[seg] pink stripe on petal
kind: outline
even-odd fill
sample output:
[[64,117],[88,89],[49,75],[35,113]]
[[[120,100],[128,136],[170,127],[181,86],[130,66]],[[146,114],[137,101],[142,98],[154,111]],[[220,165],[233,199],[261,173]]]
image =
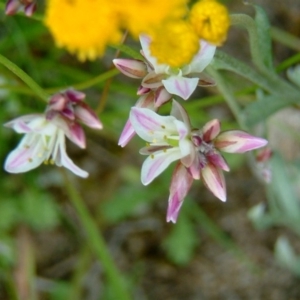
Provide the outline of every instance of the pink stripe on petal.
[[173,149],[168,149],[163,151],[159,151],[150,156],[144,161],[141,172],[141,180],[144,185],[148,185],[150,183],[166,169],[173,161],[178,160],[181,158],[181,153],[179,149],[180,148],[171,148]]
[[249,134],[243,131],[235,130],[230,130],[232,131],[227,131],[223,132],[215,139],[214,143],[215,147],[223,151],[231,153],[242,153],[259,148],[263,147],[264,146],[268,143],[268,141],[262,138],[256,137]]
[[226,199],[226,188],[224,176],[221,170],[213,165],[209,163],[201,171],[201,177],[204,183],[209,190],[218,198],[225,203]]
[[135,135],[135,131],[131,124],[130,120],[128,120],[125,125],[119,139],[118,144],[119,146],[124,147],[125,147],[134,136]]
[[161,80],[166,89],[170,94],[174,94],[179,96],[185,100],[187,100],[195,90],[198,84],[198,78],[188,78],[177,76],[172,76],[165,80]]
[[81,126],[77,123],[71,123],[68,125],[69,131],[65,132],[66,136],[74,143],[78,145],[79,147],[84,148],[85,148],[85,135],[83,130]]
[[97,129],[101,129],[103,128],[102,124],[99,120],[95,112],[86,104],[82,102],[83,103],[78,103],[78,105],[74,108],[74,112],[77,119],[86,125],[91,128]]
[[218,119],[214,119],[205,124],[203,128],[203,139],[205,142],[209,142],[215,138],[220,132],[220,122]]
[[179,162],[176,167],[173,173],[172,178],[170,189],[169,203],[167,213],[167,222],[171,222],[176,223],[180,208],[181,208],[184,199],[191,187],[193,180],[192,176],[188,173],[187,169]]

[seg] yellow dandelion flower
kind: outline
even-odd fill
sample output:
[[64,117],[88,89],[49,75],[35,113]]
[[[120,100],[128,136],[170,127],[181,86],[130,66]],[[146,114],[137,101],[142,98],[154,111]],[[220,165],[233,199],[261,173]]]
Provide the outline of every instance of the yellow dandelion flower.
[[187,11],[187,4],[188,0],[164,0],[166,1],[158,0],[130,0],[126,1],[126,6],[123,1],[119,0],[115,0],[114,4],[116,8],[119,12],[122,17],[124,27],[129,30],[129,31],[133,37],[138,38],[139,34],[144,33],[150,34],[154,28],[158,26],[164,21],[170,19],[178,19],[186,15]]
[[189,18],[192,25],[197,33],[199,37],[211,43],[216,45],[220,45],[226,40],[227,34],[228,29],[230,25],[230,21],[228,12],[227,8],[223,5],[214,0],[203,0],[196,3],[191,9]]
[[109,0],[48,0],[46,11],[45,24],[49,29],[53,36],[57,46],[66,48],[72,53],[77,54],[79,59],[83,61],[86,59],[93,59],[103,54],[106,46],[110,43],[117,43],[121,40],[121,35],[119,31],[119,21],[115,12],[112,8]]
[[175,68],[179,68],[189,63],[192,59],[199,49],[199,39],[197,35],[194,31],[192,27],[187,22],[183,21],[176,21],[172,22],[169,22],[163,25],[160,30],[157,31],[156,34],[152,35],[152,41],[150,45],[150,51],[152,56],[156,57],[158,63],[166,64],[170,66]]

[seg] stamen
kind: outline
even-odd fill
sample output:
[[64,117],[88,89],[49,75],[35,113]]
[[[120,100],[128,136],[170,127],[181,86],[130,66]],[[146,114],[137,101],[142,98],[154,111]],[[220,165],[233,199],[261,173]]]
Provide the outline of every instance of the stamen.
[[167,128],[163,125],[161,125],[161,128],[163,129]]
[[149,156],[153,159],[154,159],[154,155],[152,154]]

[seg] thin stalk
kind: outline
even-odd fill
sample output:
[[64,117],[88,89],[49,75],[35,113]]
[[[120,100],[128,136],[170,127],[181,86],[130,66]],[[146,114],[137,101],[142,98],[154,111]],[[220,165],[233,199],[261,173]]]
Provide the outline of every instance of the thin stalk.
[[90,215],[85,205],[83,200],[75,187],[70,180],[66,172],[63,169],[63,173],[66,190],[71,201],[77,212],[79,218],[86,232],[87,243],[88,243],[95,254],[101,262],[104,269],[113,287],[113,289],[116,295],[116,299],[121,300],[130,300],[131,298],[125,286],[123,279],[116,266],[103,237],[97,226],[95,222]]
[[[98,105],[96,109],[96,114],[98,114],[102,112],[103,111],[106,104],[110,88],[111,85],[113,80],[113,77],[110,77],[110,78],[106,80],[101,97],[100,97]],[[121,43],[123,45],[126,40],[128,35],[128,32],[126,31],[123,36]],[[121,51],[118,49],[115,53],[114,59],[115,58],[119,57]],[[115,64],[111,63],[110,70],[116,70],[114,65]]]
[[108,71],[107,71],[95,77],[79,83],[73,84],[66,86],[52,88],[46,89],[47,92],[52,94],[62,90],[66,90],[67,89],[71,86],[75,89],[80,90],[88,89],[89,88],[105,81],[110,78],[115,76],[115,75],[119,74],[119,71],[117,69],[113,69]]
[[275,27],[271,27],[271,35],[274,40],[294,50],[299,51],[300,51],[300,39],[297,37],[285,31]]
[[16,65],[5,57],[0,54],[0,63],[13,73],[25,83],[39,98],[46,102],[47,102],[48,96],[46,92],[27,74],[21,69]]
[[227,85],[221,74],[217,71],[211,67],[206,68],[215,80],[216,80],[218,89],[219,89],[229,107],[237,121],[241,127],[241,128],[246,129],[246,126],[244,121],[242,117],[242,112],[235,98],[233,93]]

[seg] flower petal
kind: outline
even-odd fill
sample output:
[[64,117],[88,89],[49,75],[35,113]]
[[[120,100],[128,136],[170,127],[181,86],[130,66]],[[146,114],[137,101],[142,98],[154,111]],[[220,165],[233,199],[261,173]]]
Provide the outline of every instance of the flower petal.
[[195,90],[198,84],[198,78],[188,78],[177,76],[172,76],[167,79],[163,80],[162,81],[162,82],[166,89],[170,94],[174,94],[179,96],[185,100],[187,100]]
[[6,15],[14,15],[18,10],[21,5],[20,1],[18,0],[9,0],[6,5],[5,12]]
[[72,89],[67,89],[69,90],[66,90],[64,94],[67,96],[70,101],[75,103],[82,102],[85,98],[86,97],[85,93]]
[[[205,87],[211,87],[216,85],[216,82],[210,77],[203,73],[200,74],[199,73],[197,77],[199,78],[198,86]],[[190,74],[191,77],[194,77],[192,76],[194,75]]]
[[143,61],[134,59],[114,59],[113,62],[117,69],[119,70],[125,75],[132,78],[142,78],[147,75],[147,69],[146,65]]
[[154,72],[149,72],[144,78],[142,81],[142,86],[146,88],[155,89],[160,87],[164,84],[162,84],[162,80],[166,78],[167,76],[166,74],[162,73],[158,74]]
[[152,56],[151,55],[149,47],[151,41],[150,37],[149,37],[145,35],[140,35],[140,41],[142,48],[143,54],[145,57],[150,63],[154,69],[157,74],[160,73],[165,73],[165,70],[168,66],[164,64],[158,64],[156,58]]
[[63,166],[71,171],[76,175],[84,178],[88,177],[89,174],[85,171],[80,168],[74,164],[74,163],[68,156],[66,152],[65,145],[65,139],[63,133],[62,134],[59,138],[58,144],[59,142],[59,148],[56,157],[54,158],[56,165],[61,166]]
[[28,115],[22,116],[12,120],[12,121],[5,123],[4,126],[7,127],[14,129],[17,133],[27,133],[32,131],[32,127],[27,123],[30,123],[32,121],[41,120],[45,120],[44,115],[42,114],[32,114]]
[[44,145],[38,135],[30,134],[24,136],[17,148],[10,153],[6,159],[4,166],[5,170],[10,173],[21,173],[26,172],[35,168],[39,166],[45,159]]
[[144,161],[141,172],[141,180],[144,185],[148,185],[150,183],[158,176],[174,161],[179,160],[182,156],[180,149],[177,147],[161,151],[158,151],[151,155]]
[[131,121],[128,119],[124,127],[119,139],[118,144],[119,146],[124,147],[125,147],[134,136],[135,135],[135,131],[133,127],[132,126]]
[[203,132],[203,139],[205,142],[209,142],[213,140],[220,132],[220,121],[217,119],[213,119],[205,124],[202,130]]
[[216,46],[210,44],[203,40],[201,40],[200,43],[200,49],[198,53],[195,56],[189,66],[190,66],[190,73],[199,73],[203,71],[208,65],[212,60],[214,56],[216,50]]
[[201,170],[201,179],[202,177],[204,183],[209,190],[218,198],[225,203],[226,199],[226,188],[224,176],[221,170],[213,165],[209,163]]
[[217,167],[223,170],[228,172],[230,169],[228,165],[222,155],[216,151],[212,151],[206,154],[206,156],[207,160],[216,167]]
[[247,133],[247,132],[236,130],[231,130],[229,131],[225,131],[218,135],[214,142],[215,147],[219,149],[220,150],[231,153],[242,153],[259,148],[263,147],[264,146],[268,143],[268,141],[262,138],[253,136]]
[[173,173],[172,178],[170,189],[170,194],[168,202],[169,203],[167,213],[167,222],[171,222],[176,223],[179,212],[180,209],[184,199],[191,187],[193,180],[192,176],[188,173],[187,169],[180,163],[178,163]]
[[91,128],[97,129],[101,129],[103,128],[102,124],[97,116],[93,110],[86,104],[82,102],[75,106],[74,111],[76,118],[86,125]]
[[161,116],[149,109],[145,108],[141,108],[133,107],[130,114],[130,120],[133,127],[137,134],[144,140],[149,142],[153,142],[164,141],[165,135],[171,133],[176,134],[177,130],[174,123],[175,119],[173,116]]
[[69,121],[58,116],[58,117],[53,119],[51,122],[56,126],[61,129],[64,133],[71,141],[79,146],[79,147],[84,148],[86,143],[85,140],[85,135],[83,130],[80,124],[73,122]]
[[191,130],[191,126],[189,117],[186,111],[177,101],[173,100],[172,103],[171,116],[173,116],[178,120],[182,121],[187,127],[189,131]]
[[36,10],[37,8],[37,6],[35,2],[34,2],[32,3],[31,3],[25,6],[24,10],[25,14],[27,17],[31,17]]
[[167,92],[167,90],[163,87],[165,86],[160,86],[155,92],[155,103],[154,101],[155,107],[157,107],[158,108],[167,102],[172,98],[171,94]]

